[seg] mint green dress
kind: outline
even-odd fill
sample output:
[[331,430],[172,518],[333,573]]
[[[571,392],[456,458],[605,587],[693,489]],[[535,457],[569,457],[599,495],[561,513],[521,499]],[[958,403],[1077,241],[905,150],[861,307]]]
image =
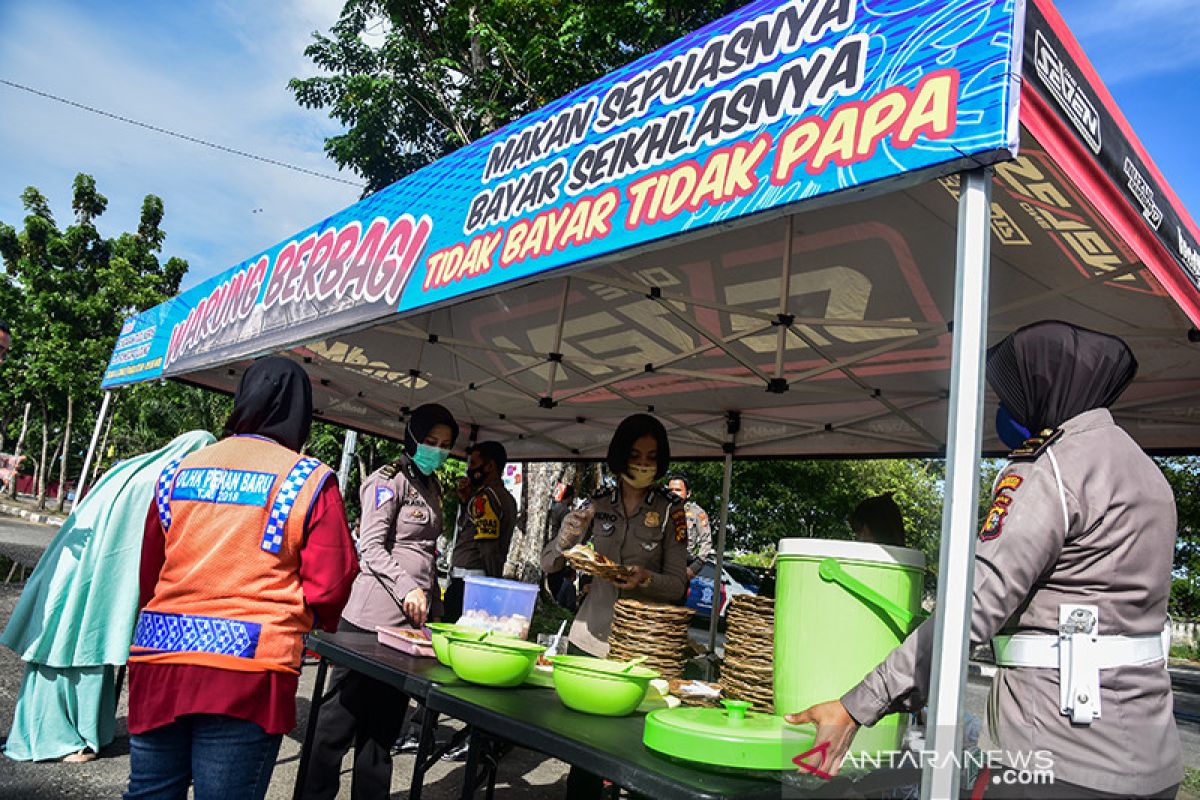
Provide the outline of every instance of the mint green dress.
[[144,526],[160,473],[171,462],[216,440],[208,431],[194,431],[179,436],[162,449],[121,462],[100,478],[59,529],[31,576],[0,639],[0,643],[15,651],[27,664],[4,754],[17,761],[57,759],[87,747],[96,752],[113,740],[116,714],[116,668],[126,661],[138,609],[140,553]]

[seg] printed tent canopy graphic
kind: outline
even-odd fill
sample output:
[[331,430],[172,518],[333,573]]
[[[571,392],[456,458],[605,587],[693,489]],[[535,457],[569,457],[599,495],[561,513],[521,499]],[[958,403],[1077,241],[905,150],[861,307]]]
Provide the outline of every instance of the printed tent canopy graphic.
[[[940,454],[946,445],[960,170],[993,164],[989,343],[1027,322],[1054,317],[1126,337],[1142,365],[1138,379],[1113,411],[1145,448],[1196,450],[1200,367],[1191,333],[1199,320],[1197,232],[1049,3],[812,0],[755,3],[586,87],[313,226],[127,323],[106,375],[105,388],[167,376],[231,393],[252,358],[277,352],[301,361],[313,379],[319,418],[367,432],[400,437],[405,410],[430,401],[445,403],[476,437],[502,440],[514,459],[600,458],[619,419],[646,410],[665,420],[678,457],[721,456],[731,412],[740,416],[737,456]],[[987,425],[984,449],[1002,448]]]

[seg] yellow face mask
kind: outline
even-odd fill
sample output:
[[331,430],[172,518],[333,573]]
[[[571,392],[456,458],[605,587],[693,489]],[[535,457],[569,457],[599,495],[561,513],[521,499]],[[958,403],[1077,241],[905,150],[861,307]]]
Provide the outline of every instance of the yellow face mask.
[[637,489],[643,489],[648,487],[653,484],[656,479],[657,471],[656,467],[640,466],[630,464],[627,468],[625,473],[620,477],[631,487]]

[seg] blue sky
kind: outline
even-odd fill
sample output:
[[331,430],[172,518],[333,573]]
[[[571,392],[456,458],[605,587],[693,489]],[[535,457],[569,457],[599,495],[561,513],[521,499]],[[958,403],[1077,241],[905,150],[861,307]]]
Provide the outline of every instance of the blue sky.
[[[0,77],[142,121],[329,174],[338,172],[321,150],[324,138],[339,129],[320,112],[301,110],[286,87],[287,79],[315,72],[302,52],[314,30],[328,30],[342,4],[336,0],[176,0],[166,3],[0,0]],[[30,184],[48,194],[61,224],[70,221],[70,184],[76,172],[90,172],[110,202],[100,228],[111,235],[135,227],[142,197],[149,192],[164,197],[167,254],[185,258],[192,264],[185,287],[236,264],[358,199],[357,188],[206,149],[98,116],[0,85],[0,220],[19,226],[23,215],[18,196]],[[1122,0],[1118,3],[1060,0],[1059,8],[1143,142],[1194,218],[1200,215],[1200,179],[1194,142],[1200,133],[1200,27],[1195,0]]]

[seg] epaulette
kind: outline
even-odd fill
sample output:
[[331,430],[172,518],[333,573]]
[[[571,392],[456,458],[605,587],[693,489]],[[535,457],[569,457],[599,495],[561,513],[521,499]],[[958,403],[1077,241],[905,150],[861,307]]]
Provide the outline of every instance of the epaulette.
[[397,473],[401,471],[403,465],[402,460],[398,459],[383,466],[379,471],[382,477],[387,480],[393,479]]
[[1011,461],[1030,461],[1035,460],[1048,449],[1053,442],[1060,438],[1063,432],[1061,429],[1044,429],[1037,435],[1026,439],[1022,445],[1011,452],[1007,458]]
[[600,499],[612,495],[615,490],[613,486],[602,486],[596,490],[590,495],[591,499]]

